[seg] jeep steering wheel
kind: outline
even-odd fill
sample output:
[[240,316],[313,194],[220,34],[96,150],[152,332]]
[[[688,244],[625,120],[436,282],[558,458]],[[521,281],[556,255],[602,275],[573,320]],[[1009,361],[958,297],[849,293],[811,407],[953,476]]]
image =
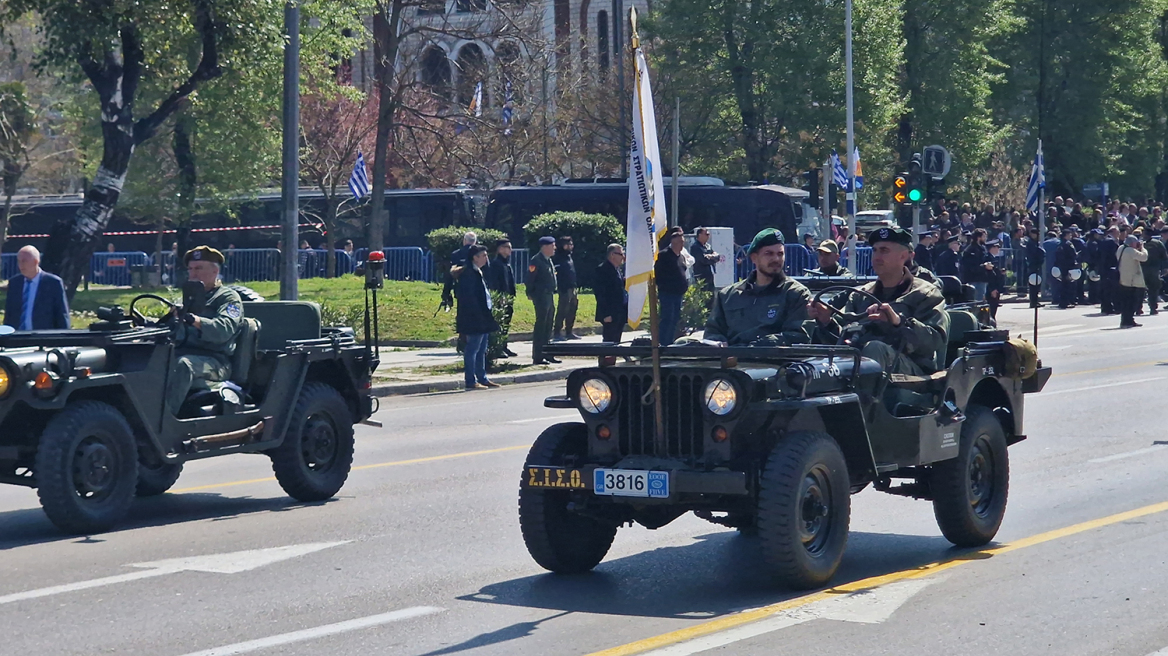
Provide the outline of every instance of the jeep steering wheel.
[[822,302],[822,296],[829,292],[860,295],[867,298],[877,305],[884,303],[872,294],[856,287],[838,285],[828,287],[821,290],[817,293],[813,299],[813,303],[819,303],[824,305],[831,310],[834,315],[847,319],[856,320],[865,315],[859,315],[846,313],[830,304]]
[[138,327],[142,327],[146,325],[146,317],[135,309],[135,304],[140,300],[148,299],[159,302],[167,306],[172,312],[179,307],[171,301],[158,295],[146,293],[136,296],[131,302],[129,308],[132,325]]

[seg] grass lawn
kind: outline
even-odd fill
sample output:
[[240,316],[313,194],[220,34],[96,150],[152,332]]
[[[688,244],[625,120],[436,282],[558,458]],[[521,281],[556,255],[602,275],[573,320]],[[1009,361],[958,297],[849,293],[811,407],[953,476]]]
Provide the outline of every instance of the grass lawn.
[[[385,340],[416,340],[439,341],[455,336],[455,312],[440,312],[435,316],[441,297],[441,285],[421,282],[386,281],[385,287],[379,294],[379,323],[381,338]],[[364,292],[364,279],[349,275],[334,279],[306,279],[299,282],[300,299],[320,304],[325,325],[350,325],[361,335],[363,330]],[[93,319],[91,314],[100,307],[119,305],[126,308],[136,295],[148,291],[179,300],[178,290],[137,290],[93,287],[88,291],[78,290],[71,306],[76,318],[75,326],[83,326]],[[511,331],[516,332],[532,332],[534,323],[534,309],[520,285]],[[581,326],[594,326],[595,298],[591,293],[581,293],[576,322]],[[276,300],[279,296],[279,282],[257,282],[247,285],[266,298]],[[157,303],[145,301],[138,304],[140,309],[158,307]],[[3,288],[0,292],[0,309],[6,292]]]

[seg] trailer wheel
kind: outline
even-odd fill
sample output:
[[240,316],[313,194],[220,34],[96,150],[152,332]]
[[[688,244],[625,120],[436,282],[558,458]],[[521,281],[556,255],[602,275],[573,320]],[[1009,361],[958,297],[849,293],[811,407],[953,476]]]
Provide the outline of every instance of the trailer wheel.
[[60,530],[75,534],[91,534],[110,530],[126,516],[133,500],[138,476],[137,450],[132,430],[120,412],[110,405],[95,401],[80,401],[68,405],[51,419],[40,436],[34,467],[40,501],[47,516]]

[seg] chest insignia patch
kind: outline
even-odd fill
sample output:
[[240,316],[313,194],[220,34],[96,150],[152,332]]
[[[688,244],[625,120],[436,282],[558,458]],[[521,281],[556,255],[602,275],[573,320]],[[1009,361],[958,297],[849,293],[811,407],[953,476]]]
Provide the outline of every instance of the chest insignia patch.
[[777,309],[772,307],[768,310],[767,315],[768,319],[774,319],[777,315]]
[[242,308],[239,302],[229,302],[225,308],[225,313],[232,318],[237,319],[242,316]]
[[529,272],[533,273],[537,271],[537,266],[534,264],[530,264],[529,267]]

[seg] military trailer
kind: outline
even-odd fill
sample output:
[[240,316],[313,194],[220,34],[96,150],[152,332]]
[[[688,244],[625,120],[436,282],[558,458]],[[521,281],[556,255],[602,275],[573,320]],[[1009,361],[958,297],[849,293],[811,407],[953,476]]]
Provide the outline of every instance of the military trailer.
[[[583,421],[553,425],[538,437],[527,456],[519,492],[519,516],[523,538],[532,557],[544,568],[559,573],[586,572],[601,562],[622,524],[659,528],[690,511],[707,520],[758,535],[770,570],[785,587],[804,589],[825,585],[837,570],[847,542],[851,496],[870,485],[883,492],[931,501],[942,534],[956,546],[977,547],[993,540],[1005,512],[1009,479],[1008,446],[1023,440],[1024,394],[1041,391],[1051,374],[1024,345],[1009,341],[1006,331],[983,327],[969,309],[952,309],[947,351],[938,355],[939,372],[928,376],[889,375],[851,346],[730,346],[682,344],[661,348],[660,367],[663,430],[658,433],[649,345],[555,345],[548,350],[558,355],[596,356],[598,365],[571,372],[564,395],[545,399],[545,407],[578,409]],[[863,293],[834,287],[822,293]]]
[[110,530],[125,518],[135,497],[163,494],[176,483],[185,462],[230,454],[259,453],[269,455],[277,481],[289,496],[304,502],[327,500],[341,489],[350,471],[354,447],[354,424],[368,421],[376,406],[371,393],[371,376],[378,363],[376,351],[358,343],[351,328],[322,327],[319,306],[305,302],[243,302],[244,320],[236,339],[230,380],[190,394],[176,414],[165,407],[164,394],[175,358],[172,327],[146,319],[136,305],[146,298],[170,305],[166,298],[145,294],[134,298],[128,313],[119,308],[103,308],[88,329],[18,332],[0,335],[0,482],[36,488],[45,513],[56,526],[68,533],[87,534]]

